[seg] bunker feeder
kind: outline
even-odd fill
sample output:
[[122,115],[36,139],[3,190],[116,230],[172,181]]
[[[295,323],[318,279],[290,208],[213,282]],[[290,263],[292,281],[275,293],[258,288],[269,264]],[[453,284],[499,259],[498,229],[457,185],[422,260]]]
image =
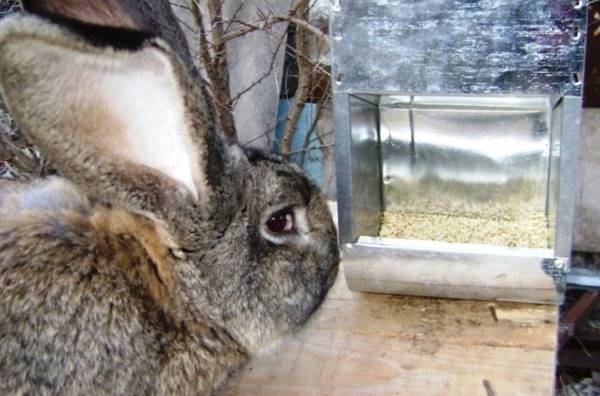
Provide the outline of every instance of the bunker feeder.
[[346,279],[351,290],[445,297],[516,301],[554,304],[562,301],[571,248],[575,200],[578,190],[579,139],[587,6],[580,0],[495,0],[491,1],[447,0],[383,0],[373,1],[333,0],[331,18],[339,230]]

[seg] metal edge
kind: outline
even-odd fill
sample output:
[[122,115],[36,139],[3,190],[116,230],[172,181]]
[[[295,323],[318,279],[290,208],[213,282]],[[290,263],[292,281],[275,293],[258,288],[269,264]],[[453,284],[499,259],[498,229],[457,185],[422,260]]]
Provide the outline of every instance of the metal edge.
[[564,297],[562,290],[556,287],[555,280],[548,277],[548,267],[552,265],[556,259],[542,254],[518,255],[509,256],[504,254],[467,251],[436,249],[422,250],[409,247],[392,246],[364,243],[342,245],[345,277],[350,289],[354,291],[428,296],[433,297],[511,301],[550,304],[561,304]]
[[370,246],[387,249],[406,249],[424,251],[430,251],[430,250],[442,252],[505,256],[523,257],[554,258],[554,251],[551,249],[510,247],[479,244],[466,244],[435,241],[397,239],[360,236],[354,244],[344,245],[350,249],[355,246]]
[[600,277],[594,274],[580,273],[576,271],[567,274],[566,278],[567,288],[596,288],[600,289]]
[[341,92],[334,92],[333,104],[334,110],[334,118],[333,118],[335,138],[335,154],[337,186],[338,218],[338,224],[339,240],[341,244],[352,242],[354,237],[352,218],[352,193],[351,152],[350,109],[349,94]]
[[559,257],[570,257],[572,248],[572,243],[576,201],[580,191],[579,174],[580,140],[581,111],[582,99],[578,96],[568,96],[563,98],[563,110],[561,122],[561,144],[559,188],[559,195],[557,207],[557,217],[555,247],[555,255]]

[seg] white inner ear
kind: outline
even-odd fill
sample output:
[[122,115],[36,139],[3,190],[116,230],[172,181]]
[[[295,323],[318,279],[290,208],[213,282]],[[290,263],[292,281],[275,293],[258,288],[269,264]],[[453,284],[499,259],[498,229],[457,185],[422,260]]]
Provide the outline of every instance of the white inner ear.
[[155,49],[146,49],[137,53],[131,54],[127,60],[128,67],[119,68],[109,73],[99,73],[98,79],[103,105],[107,106],[108,113],[119,118],[119,123],[123,128],[113,142],[105,142],[115,154],[126,159],[155,169],[181,182],[198,198],[198,193],[194,179],[194,171],[197,166],[197,161],[185,116],[184,98],[169,61],[164,54]]

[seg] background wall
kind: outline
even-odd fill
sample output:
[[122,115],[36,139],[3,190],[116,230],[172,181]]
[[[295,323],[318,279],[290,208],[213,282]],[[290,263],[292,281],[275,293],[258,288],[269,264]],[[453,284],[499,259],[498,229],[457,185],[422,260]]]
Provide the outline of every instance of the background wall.
[[580,164],[581,168],[579,197],[576,212],[574,236],[574,249],[576,250],[600,252],[600,108],[585,108],[582,117],[582,140]]
[[588,21],[586,59],[584,82],[584,109],[582,117],[580,175],[580,186],[579,197],[576,212],[574,236],[574,250],[600,252],[600,2],[590,2],[588,7]]
[[[227,57],[229,69],[231,98],[235,98],[239,93],[244,92],[234,104],[234,118],[239,140],[243,144],[270,151],[272,146],[276,121],[285,50],[287,23],[275,24],[271,29],[253,32],[227,42]],[[223,19],[252,22],[260,19],[259,13],[266,12],[276,15],[284,15],[288,13],[293,0],[226,0],[223,6]],[[193,55],[197,60],[198,52],[198,43],[194,20],[186,5],[188,0],[172,0],[172,8],[182,22],[182,27],[187,36],[189,45]],[[206,8],[206,1],[198,0],[204,15],[208,15]],[[232,28],[239,27],[239,24],[233,24]]]

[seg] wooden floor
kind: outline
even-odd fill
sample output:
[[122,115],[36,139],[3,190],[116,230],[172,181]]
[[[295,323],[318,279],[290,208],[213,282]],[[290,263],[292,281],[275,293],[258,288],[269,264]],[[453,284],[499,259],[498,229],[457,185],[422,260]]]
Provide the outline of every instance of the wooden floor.
[[553,306],[449,300],[355,293],[349,291],[341,275],[334,288],[320,310],[302,333],[286,341],[272,353],[256,359],[239,374],[221,394],[228,395],[483,395],[552,395],[553,389],[555,355],[557,308]]

